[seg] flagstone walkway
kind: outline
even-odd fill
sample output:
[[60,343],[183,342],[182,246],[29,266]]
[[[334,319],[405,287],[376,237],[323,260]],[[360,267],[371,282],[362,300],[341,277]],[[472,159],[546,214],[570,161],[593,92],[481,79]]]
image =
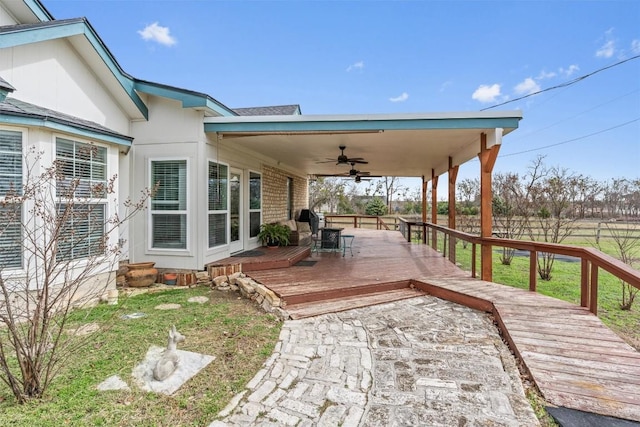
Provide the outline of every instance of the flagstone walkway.
[[418,426],[535,426],[539,424],[524,394],[515,359],[501,339],[489,316],[485,313],[430,296],[422,296],[395,302],[285,322],[274,353],[247,386],[245,391],[234,398],[209,427],[246,426]]

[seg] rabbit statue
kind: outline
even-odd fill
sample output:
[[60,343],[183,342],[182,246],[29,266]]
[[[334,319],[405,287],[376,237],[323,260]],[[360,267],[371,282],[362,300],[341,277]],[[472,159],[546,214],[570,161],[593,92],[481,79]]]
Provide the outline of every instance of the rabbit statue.
[[162,381],[169,377],[177,368],[179,361],[179,356],[176,351],[177,343],[184,342],[185,337],[177,331],[174,324],[169,332],[168,342],[167,347],[158,361],[153,371],[153,376],[155,380]]

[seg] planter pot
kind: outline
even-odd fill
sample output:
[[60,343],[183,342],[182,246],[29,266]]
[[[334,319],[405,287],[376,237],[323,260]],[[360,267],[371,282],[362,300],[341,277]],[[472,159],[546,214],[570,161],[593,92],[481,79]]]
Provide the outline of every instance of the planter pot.
[[177,273],[164,273],[163,278],[163,283],[165,283],[167,285],[176,285],[177,281]]
[[127,266],[129,271],[125,275],[127,286],[132,287],[147,287],[154,283],[157,278],[158,270],[154,268],[155,262],[145,262],[143,263],[134,263]]

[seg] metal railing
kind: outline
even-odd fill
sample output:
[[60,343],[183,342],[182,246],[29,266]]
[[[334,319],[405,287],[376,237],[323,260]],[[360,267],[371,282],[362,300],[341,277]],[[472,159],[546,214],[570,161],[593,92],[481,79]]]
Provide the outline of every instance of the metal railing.
[[442,235],[442,254],[455,262],[455,250],[456,240],[467,241],[471,246],[471,276],[476,277],[476,262],[477,246],[504,247],[529,252],[529,290],[535,292],[537,288],[537,271],[538,253],[548,253],[579,258],[581,262],[580,287],[580,306],[587,307],[592,313],[597,314],[598,300],[598,275],[600,269],[608,272],[619,279],[640,290],[640,272],[619,260],[594,248],[583,247],[552,243],[508,239],[493,237],[481,237],[427,222],[410,221],[400,218],[399,232],[410,242],[420,242],[424,244],[430,244],[434,249],[438,249],[438,240]]

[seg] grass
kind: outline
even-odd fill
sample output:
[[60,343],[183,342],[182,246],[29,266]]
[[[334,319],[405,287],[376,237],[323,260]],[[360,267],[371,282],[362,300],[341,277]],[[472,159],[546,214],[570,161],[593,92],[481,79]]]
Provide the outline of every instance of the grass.
[[[191,426],[209,425],[235,394],[241,391],[272,353],[279,334],[281,323],[273,316],[265,313],[233,292],[227,293],[200,287],[137,295],[125,299],[117,306],[101,305],[92,310],[82,310],[72,313],[70,328],[95,321],[102,326],[101,331],[88,336],[88,344],[67,363],[42,400],[18,406],[4,383],[0,383],[0,425],[25,426]],[[187,339],[178,345],[178,349],[216,356],[215,360],[185,384],[172,397],[141,391],[134,385],[131,375],[133,368],[142,361],[151,345],[165,346],[169,329],[173,324]],[[131,391],[98,392],[96,386],[111,375],[117,375],[130,385]],[[182,307],[177,310],[158,310],[153,307],[165,303],[179,303]],[[188,302],[188,297],[207,296],[211,302],[204,304]],[[120,314],[145,313],[145,317],[123,320]]]

